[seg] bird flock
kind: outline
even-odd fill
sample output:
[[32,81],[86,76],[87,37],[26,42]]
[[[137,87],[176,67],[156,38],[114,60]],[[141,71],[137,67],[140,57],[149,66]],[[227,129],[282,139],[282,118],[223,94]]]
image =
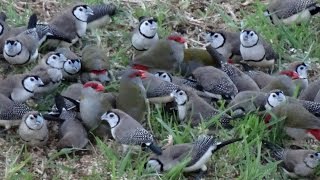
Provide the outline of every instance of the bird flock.
[[[112,78],[110,64],[102,49],[94,44],[86,44],[78,54],[69,49],[85,36],[87,29],[103,28],[110,17],[116,15],[117,7],[113,4],[88,5],[79,2],[66,8],[47,22],[39,22],[36,13],[30,16],[26,27],[10,27],[6,21],[7,17],[4,12],[0,12],[0,51],[1,59],[11,66],[19,66],[31,63],[36,64],[33,68],[21,74],[9,75],[0,81],[0,126],[4,127],[3,134],[12,127],[18,126],[17,132],[23,142],[29,146],[41,147],[48,145],[50,121],[59,123],[59,138],[57,149],[67,148],[84,149],[90,141],[90,134],[105,138],[111,138],[123,147],[122,153],[127,153],[130,146],[141,146],[142,150],[152,152],[144,166],[146,170],[160,173],[169,171],[181,163],[187,162],[182,172],[199,172],[196,178],[202,178],[210,167],[205,166],[214,152],[230,144],[242,141],[244,136],[220,142],[212,136],[205,134],[201,135],[192,142],[181,144],[170,143],[161,147],[159,141],[148,126],[150,110],[162,108],[168,115],[176,116],[176,123],[196,127],[204,123],[209,131],[234,128],[234,124],[252,113],[261,116],[267,128],[273,128],[276,122],[287,136],[297,143],[305,143],[320,140],[320,80],[308,82],[308,64],[304,62],[292,62],[284,71],[278,71],[276,66],[279,56],[269,42],[252,29],[244,29],[238,32],[219,30],[207,32],[204,38],[207,44],[205,48],[185,48],[186,39],[180,34],[175,32],[164,38],[159,38],[157,17],[140,17],[138,27],[132,32],[131,41],[134,55],[128,66]],[[311,177],[320,163],[320,152],[300,147],[282,147],[264,139],[263,146],[270,151],[276,161],[281,160],[284,171],[291,177]],[[265,15],[273,25],[299,23],[309,20],[320,11],[320,6],[314,0],[270,0]],[[27,101],[43,97],[57,89],[64,80],[72,84],[54,96],[54,105],[45,112],[38,112],[28,105]],[[105,86],[115,79],[119,82],[118,92],[105,92]],[[227,106],[225,112],[219,108],[222,102]]]

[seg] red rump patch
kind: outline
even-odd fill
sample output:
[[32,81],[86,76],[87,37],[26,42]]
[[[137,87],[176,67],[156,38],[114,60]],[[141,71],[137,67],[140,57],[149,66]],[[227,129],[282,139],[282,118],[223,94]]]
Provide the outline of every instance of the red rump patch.
[[[269,124],[271,120],[272,116],[270,114],[266,114],[264,118],[264,120],[265,124]],[[273,126],[269,126],[268,129],[270,130],[272,127]]]
[[294,80],[295,79],[299,79],[299,74],[297,72],[288,70],[283,70],[285,71],[281,71],[280,74],[289,76],[290,77]]
[[228,59],[227,62],[227,63],[231,64],[235,64],[234,63],[232,59]]
[[90,87],[94,89],[98,92],[102,92],[105,91],[105,87],[100,83],[96,82],[88,82],[84,84],[83,87],[85,88]]
[[176,35],[172,35],[170,36],[166,39],[171,40],[172,40],[177,42],[183,44],[186,42],[185,38],[184,38],[181,36]]
[[101,70],[93,70],[90,72],[97,75],[101,74],[104,74],[108,71],[105,69]]
[[320,140],[320,129],[308,129],[307,132],[313,136],[318,140]]
[[145,71],[148,71],[149,69],[149,67],[143,65],[137,64],[135,64],[131,67],[134,69]]

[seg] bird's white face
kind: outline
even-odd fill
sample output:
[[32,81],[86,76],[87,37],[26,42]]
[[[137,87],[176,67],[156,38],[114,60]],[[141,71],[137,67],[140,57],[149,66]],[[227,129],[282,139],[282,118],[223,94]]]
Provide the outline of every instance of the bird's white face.
[[29,91],[33,92],[35,89],[43,85],[44,85],[44,84],[41,79],[37,76],[29,76],[22,80],[23,87]]
[[169,74],[165,72],[159,72],[155,73],[155,76],[160,78],[165,81],[170,82],[172,82],[172,80]]
[[207,43],[210,43],[212,47],[216,49],[223,46],[225,42],[225,38],[224,37],[221,33],[213,32],[209,32],[208,34],[207,32],[206,39]]
[[118,115],[116,113],[112,112],[108,112],[106,113],[101,116],[101,120],[104,120],[108,122],[111,128],[112,128],[116,127],[119,123],[120,119]]
[[13,57],[19,54],[20,52],[21,54],[22,48],[22,44],[18,41],[11,40],[7,40],[4,46],[4,50],[3,48],[4,53],[7,53],[5,54],[11,57]]
[[37,130],[41,129],[44,124],[44,119],[40,113],[38,114],[32,114],[28,115],[25,121],[26,125],[31,129],[33,130]]
[[85,5],[80,5],[75,7],[74,7],[73,11],[73,15],[79,20],[85,22],[87,22],[87,20],[89,16],[94,14],[92,9],[89,6]]
[[279,90],[280,91],[277,91],[270,93],[267,100],[266,109],[268,110],[272,109],[272,108],[280,105],[285,102],[286,98],[283,92]]
[[0,38],[3,34],[4,30],[4,26],[0,23]]
[[151,19],[149,20],[147,20],[141,23],[139,28],[140,32],[141,33],[146,36],[149,37],[154,37],[157,32],[157,22],[155,20]]
[[63,64],[67,61],[67,59],[63,54],[59,53],[56,53],[51,55],[47,58],[46,62],[49,66],[54,68],[61,69],[63,68]]
[[161,172],[161,165],[158,160],[151,159],[149,160],[148,161],[145,166],[145,170],[146,169],[154,171]]
[[170,96],[175,98],[175,100],[178,105],[182,105],[186,103],[188,99],[188,97],[185,91],[181,90],[177,90],[173,91],[170,95]]
[[68,59],[64,64],[63,69],[64,67],[64,70],[70,74],[74,74],[78,73],[81,69],[81,61],[78,59]]
[[296,67],[296,71],[299,75],[299,78],[306,79],[308,76],[308,71],[307,73],[308,70],[307,65],[303,63],[303,64],[300,65]]
[[258,35],[254,31],[250,30],[243,30],[240,35],[240,40],[242,45],[246,47],[250,47],[256,45],[258,43],[259,39]]
[[312,168],[316,168],[320,163],[320,152],[316,152],[318,153],[308,154],[308,155],[304,160],[304,161],[308,166]]

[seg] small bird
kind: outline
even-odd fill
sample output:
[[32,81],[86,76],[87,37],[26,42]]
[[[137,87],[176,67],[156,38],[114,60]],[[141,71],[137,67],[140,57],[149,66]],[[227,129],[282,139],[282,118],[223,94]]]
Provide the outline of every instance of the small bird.
[[282,103],[285,103],[287,99],[284,93],[280,90],[275,89],[267,93],[256,91],[243,91],[237,94],[233,100],[228,104],[228,108],[229,108],[237,115],[244,115],[247,113],[252,112],[258,110],[262,111],[265,110],[269,110],[274,107],[275,107]]
[[134,58],[131,64],[131,66],[135,69],[143,70],[147,71],[151,69],[163,70],[170,71],[170,72],[175,70],[183,60],[184,58],[184,44],[186,41],[182,36],[176,35],[171,35],[166,39],[162,39],[160,40],[150,48],[146,51],[139,55]]
[[92,10],[93,11],[93,15],[91,15],[89,14],[87,21],[87,29],[95,29],[100,27],[106,24],[110,21],[111,17],[111,16],[115,15],[117,8],[113,3],[105,4],[103,3],[101,4],[89,6]]
[[39,64],[32,69],[31,72],[40,77],[44,84],[35,90],[36,93],[46,93],[51,91],[57,88],[60,84],[62,80],[63,76],[62,72],[63,64],[67,61],[66,57],[62,54],[61,53],[49,52],[48,54],[43,57]]
[[317,80],[312,82],[300,93],[299,98],[301,100],[314,101],[316,96],[317,96],[318,93],[320,88],[320,80]]
[[236,86],[227,74],[223,71],[217,68],[210,66],[206,66],[204,67],[200,67],[193,71],[192,75],[197,82],[203,87],[203,90],[213,94],[223,95],[221,96],[226,99],[230,99],[234,97],[238,92],[238,90]]
[[[59,132],[60,139],[57,145],[58,150],[59,149],[66,148],[76,148],[81,149],[85,147],[89,141],[86,129],[85,129],[79,119],[77,119],[77,115],[78,113],[73,109],[69,110],[65,109],[67,108],[64,97],[58,94],[55,98],[55,103],[60,113],[59,118],[64,122],[60,125]],[[78,105],[73,104],[76,106]]]
[[219,60],[220,64],[221,65],[217,67],[219,68],[229,76],[232,81],[236,86],[239,92],[247,90],[259,91],[260,90],[258,86],[254,80],[251,77],[244,73],[234,65],[232,64],[227,63],[227,59],[220,53],[210,45],[206,46],[206,48],[208,52],[212,57],[213,58]]
[[312,176],[319,165],[320,163],[320,152],[312,151],[314,150],[298,149],[285,149],[279,146],[267,141],[263,141],[264,146],[269,149],[273,158],[278,161],[282,161],[281,164],[280,164],[284,171],[289,177],[294,178],[304,178]]
[[143,126],[129,115],[122,111],[118,109],[113,109],[101,115],[101,120],[103,121],[107,121],[111,127],[111,131],[113,138],[123,146],[125,152],[129,145],[146,145],[150,150],[154,152],[156,154],[161,156],[162,152],[161,148],[156,145],[152,134],[143,128]]
[[3,54],[6,61],[11,64],[17,65],[21,65],[29,63],[35,61],[39,54],[38,49],[42,43],[46,40],[46,38],[49,33],[45,34],[42,35],[44,36],[39,36],[39,35],[36,28],[37,18],[36,14],[34,14],[30,16],[30,17],[28,25],[27,30],[22,32],[16,36],[11,36],[7,38],[3,47]]
[[67,59],[63,66],[63,71],[62,71],[64,79],[68,80],[69,81],[75,81],[78,79],[79,73],[81,70],[82,64],[81,59],[78,55],[73,52],[68,48],[58,48],[55,52],[63,54]]
[[102,137],[108,135],[108,132],[110,132],[110,128],[105,124],[101,123],[101,115],[107,111],[110,110],[116,106],[116,98],[114,94],[112,93],[106,93],[98,92],[94,89],[89,86],[87,87],[86,87],[81,90],[80,107],[80,113],[82,121],[86,128],[93,132],[95,134]]
[[198,90],[203,90],[202,86],[199,85],[196,80],[187,78],[177,77],[179,76],[174,76],[171,74],[167,72],[163,71],[159,71],[154,74],[155,76],[160,78],[164,80],[165,81],[175,84],[179,86],[186,86],[191,87]]
[[22,141],[28,145],[33,146],[42,146],[46,144],[49,137],[48,131],[47,124],[41,113],[35,111],[31,111],[31,112],[26,113],[23,117],[20,125],[18,131],[18,133]]
[[30,74],[15,74],[17,75],[8,76],[6,79],[0,80],[0,84],[2,84],[0,87],[0,93],[1,93],[10,99],[15,102],[24,102],[26,101],[34,95],[36,89],[41,86],[45,84],[43,82],[38,76]]
[[300,89],[305,89],[308,85],[308,65],[304,62],[294,62],[289,64],[288,70],[294,71],[294,72],[298,73],[299,77],[300,78],[294,81],[298,81],[294,83],[300,86]]
[[197,126],[202,122],[206,122],[211,119],[215,117],[218,117],[220,122],[222,126],[227,128],[231,127],[230,122],[232,118],[228,115],[221,112],[213,107],[204,100],[198,96],[195,92],[191,91],[187,91],[179,89],[178,89],[176,90],[175,90],[170,94],[174,99],[176,103],[178,111],[178,116],[180,121],[188,124],[189,120],[191,122],[191,126]]
[[267,68],[272,72],[274,68],[274,66],[278,58],[279,58],[277,53],[273,50],[272,46],[266,42],[263,38],[254,31],[252,30],[242,30],[240,34],[240,39],[241,43],[240,48],[241,55],[243,60],[240,62],[242,63],[249,66],[255,67],[259,67],[264,69]]
[[1,101],[0,108],[0,126],[4,126],[6,130],[11,128],[13,126],[19,126],[21,123],[22,118],[24,115],[25,114],[32,111],[32,109],[24,103],[16,102],[13,101],[9,99],[9,98],[2,94],[0,94],[0,103]]
[[104,84],[106,84],[110,82],[111,81],[111,77],[109,72],[108,69],[110,69],[110,65],[108,59],[100,48],[94,45],[88,45],[82,50],[81,63],[81,71],[80,78],[82,83],[85,83],[89,81],[99,81]]
[[240,32],[232,32],[221,30],[217,30],[219,31],[211,31],[207,33],[205,38],[207,43],[210,43],[211,47],[215,49],[227,59],[230,60],[237,62],[241,58],[240,47],[240,41],[239,36],[240,38]]
[[[275,89],[278,89],[283,91],[285,95],[289,96],[293,96],[295,92],[296,88],[296,86],[293,81],[292,79],[294,78],[290,77],[286,76],[288,75],[279,75],[274,78],[276,79],[274,79],[264,87],[260,90],[264,92],[269,92]],[[299,78],[297,74],[296,78]]]
[[153,17],[149,17],[141,16],[143,17],[139,17],[139,23],[138,27],[134,30],[132,36],[131,41],[133,48],[137,51],[144,51],[148,50],[148,49],[159,41],[159,37],[157,32],[158,28],[157,19]]
[[141,77],[145,76],[144,75],[144,72],[140,70],[131,69],[127,69],[123,75],[121,77],[119,91],[119,95],[117,96],[116,105],[117,108],[123,111],[139,122],[143,122],[145,120],[145,116],[147,109],[147,97],[146,90],[143,85],[142,82]]
[[313,15],[314,15],[320,12],[320,7],[318,3],[314,0],[270,0],[269,4],[266,11],[264,12],[265,16],[269,17],[272,23],[275,24],[283,23],[286,24],[299,24],[305,21],[309,21]]
[[27,27],[26,26],[18,27],[10,27],[8,23],[6,22],[7,16],[4,12],[0,12],[0,55],[3,54],[3,49],[5,42],[8,38],[12,36],[16,36],[26,30]]
[[88,5],[82,4],[77,4],[70,7],[60,13],[48,22],[49,23],[44,26],[47,26],[47,31],[51,33],[53,35],[48,36],[48,39],[58,40],[66,42],[62,45],[67,47],[76,42],[84,36],[86,32],[87,28],[87,22],[88,18],[90,15],[94,15],[92,10]]
[[225,146],[242,140],[242,138],[232,139],[227,141],[221,142],[217,142],[213,137],[205,135],[200,135],[197,140],[192,143],[188,143],[180,144],[169,146],[164,150],[161,155],[151,155],[147,162],[145,163],[144,168],[152,170],[159,172],[157,173],[170,171],[171,169],[184,162],[187,163],[183,170],[185,172],[196,172],[200,170],[199,176],[201,176],[206,172],[208,168],[207,168],[206,164],[210,159],[212,154]]

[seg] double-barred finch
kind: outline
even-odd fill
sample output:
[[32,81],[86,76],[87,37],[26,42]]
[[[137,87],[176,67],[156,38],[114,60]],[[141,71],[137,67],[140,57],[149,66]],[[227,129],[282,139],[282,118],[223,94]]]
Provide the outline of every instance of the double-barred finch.
[[[289,96],[293,96],[295,92],[296,88],[296,86],[293,81],[293,77],[290,77],[286,75],[279,75],[277,76],[263,88],[260,90],[263,92],[268,92],[275,89],[278,89],[283,91],[285,95]],[[299,78],[298,75],[297,76],[297,78]],[[294,73],[296,74],[298,73]]]
[[48,130],[47,125],[45,120],[42,116],[41,113],[34,111],[25,114],[22,119],[20,126],[19,125],[18,133],[23,142],[31,146],[38,146],[45,145],[47,141],[49,136],[48,134]]
[[173,76],[171,73],[163,71],[159,71],[154,74],[155,76],[160,78],[168,82],[175,84],[179,86],[187,86],[201,91],[203,90],[202,86],[199,85],[196,80],[189,78],[184,78],[176,76]]
[[169,146],[164,150],[161,155],[152,155],[149,159],[145,164],[145,168],[153,170],[159,172],[164,172],[169,171],[175,167],[179,164],[185,162],[187,163],[186,167],[182,170],[185,172],[195,172],[200,170],[203,173],[199,174],[201,175],[208,170],[206,164],[210,159],[212,154],[223,147],[236,142],[243,140],[241,138],[228,140],[223,142],[217,142],[212,136],[200,135],[197,140],[192,143],[179,144],[175,145]]
[[242,59],[241,63],[249,66],[262,68],[264,69],[268,69],[272,71],[277,60],[279,58],[277,53],[273,50],[272,46],[268,43],[259,35],[255,31],[251,30],[242,30],[240,34],[240,43],[241,41],[240,50],[243,61]]
[[227,58],[226,58],[220,53],[210,45],[206,46],[206,48],[208,52],[212,57],[213,58],[217,59],[222,63],[217,67],[219,68],[228,75],[237,88],[239,92],[247,90],[259,91],[260,90],[258,86],[255,82],[251,77],[244,73],[239,69],[235,66],[231,64],[227,63]]
[[51,91],[57,88],[60,84],[63,78],[62,70],[64,62],[68,61],[67,60],[66,57],[62,54],[61,53],[49,52],[48,54],[43,57],[39,64],[32,69],[31,72],[39,76],[43,82],[44,84],[35,90],[36,93],[46,93]]
[[131,65],[134,69],[145,70],[150,70],[154,69],[170,71],[174,71],[179,65],[183,60],[184,56],[184,44],[186,40],[181,36],[177,35],[172,35],[168,37],[169,38],[159,40],[159,41],[146,51],[139,55],[134,58]]
[[112,109],[101,116],[101,120],[106,121],[108,122],[111,128],[111,132],[113,137],[118,143],[122,144],[124,148],[131,145],[146,145],[152,151],[156,154],[161,155],[162,151],[161,148],[156,145],[152,134],[143,128],[143,127],[140,123],[124,112],[120,110],[116,109]]
[[77,5],[73,5],[60,13],[51,20],[46,24],[42,24],[43,28],[41,29],[44,29],[52,35],[48,35],[48,39],[51,39],[60,41],[64,41],[68,45],[72,44],[76,42],[86,34],[88,16],[93,15],[93,11],[88,5],[82,4],[75,4]]
[[44,84],[41,79],[37,75],[29,74],[15,74],[17,75],[8,76],[6,79],[0,80],[0,93],[11,99],[12,101],[19,102],[24,102],[28,100],[30,98],[34,96],[35,90]]
[[4,126],[6,130],[7,129],[11,128],[12,126],[16,126],[20,125],[22,117],[27,113],[32,111],[32,109],[24,103],[14,102],[7,97],[2,94],[0,94],[0,102],[1,100],[0,109],[0,126]]
[[304,62],[292,62],[294,63],[290,63],[288,69],[289,70],[296,72],[299,76],[299,79],[294,80],[294,83],[299,87],[300,91],[301,91],[307,87],[308,85],[308,65]]
[[36,14],[34,14],[30,16],[30,17],[27,29],[16,36],[12,36],[6,39],[5,43],[3,47],[3,54],[6,61],[11,64],[20,65],[26,64],[35,61],[39,54],[38,49],[42,43],[46,40],[47,36],[49,33],[39,35],[36,28],[37,18]]
[[132,35],[131,42],[134,49],[139,52],[140,51],[142,52],[148,50],[148,49],[159,41],[158,33],[157,32],[158,28],[157,19],[153,17],[147,17],[141,16],[143,17],[139,17],[139,23],[138,27],[134,30]]
[[292,178],[304,178],[311,177],[320,163],[320,152],[312,151],[314,150],[298,149],[285,149],[279,146],[267,141],[263,141],[264,146],[271,151],[271,154],[276,161],[282,161],[281,164],[280,164],[286,174]]
[[7,20],[7,16],[4,12],[0,12],[0,54],[3,54],[3,49],[5,42],[8,38],[12,36],[16,36],[22,32],[28,29],[24,26],[22,27],[10,27],[6,21]]
[[89,81],[99,81],[104,84],[106,84],[110,82],[111,81],[111,77],[109,72],[110,66],[109,59],[99,47],[94,45],[90,45],[85,47],[82,51],[81,62],[81,73],[80,78],[82,83],[85,83]]
[[320,12],[320,7],[316,0],[270,0],[269,4],[265,13],[264,12],[265,16],[268,16],[273,24],[280,24],[278,23],[291,24],[295,23],[299,24],[305,21],[309,21],[313,15],[314,15]]
[[239,36],[240,38],[240,33],[238,32],[232,32],[221,30],[217,30],[219,31],[211,31],[207,33],[205,38],[207,43],[210,43],[211,47],[215,49],[227,59],[236,62],[241,58],[240,47],[240,41]]
[[55,52],[63,54],[67,59],[67,60],[68,61],[64,62],[63,67],[62,74],[63,72],[63,78],[69,81],[74,81],[78,80],[79,73],[81,70],[82,64],[81,59],[78,55],[73,52],[68,48],[60,48],[55,51]]
[[[83,125],[82,124],[78,118],[77,120],[77,111],[75,111],[75,109],[68,110],[65,101],[64,97],[58,94],[55,98],[55,102],[60,114],[59,117],[64,122],[60,125],[59,132],[60,139],[57,145],[57,148],[61,149],[62,148],[84,148],[88,142],[89,141],[87,137],[87,132]],[[79,102],[73,105],[78,107]]]
[[222,97],[226,99],[230,99],[234,97],[238,92],[238,90],[236,86],[227,74],[223,71],[217,68],[210,66],[206,66],[204,67],[200,67],[195,70],[192,74],[194,78],[203,88],[203,90],[213,94],[217,94],[222,96]]
[[215,117],[218,117],[220,122],[223,127],[229,128],[231,127],[230,122],[233,118],[228,115],[224,114],[210,105],[205,100],[198,96],[195,92],[178,89],[174,91],[170,94],[174,99],[176,103],[178,111],[178,116],[180,121],[183,122],[187,123],[190,121],[192,126],[196,126],[200,124],[202,122],[206,122],[211,119]]
[[115,15],[117,8],[114,4],[110,3],[111,4],[104,4],[105,3],[101,4],[88,6],[92,9],[93,13],[93,16],[92,14],[88,16],[87,23],[87,29],[95,29],[102,26],[106,24],[110,21],[111,16]]

